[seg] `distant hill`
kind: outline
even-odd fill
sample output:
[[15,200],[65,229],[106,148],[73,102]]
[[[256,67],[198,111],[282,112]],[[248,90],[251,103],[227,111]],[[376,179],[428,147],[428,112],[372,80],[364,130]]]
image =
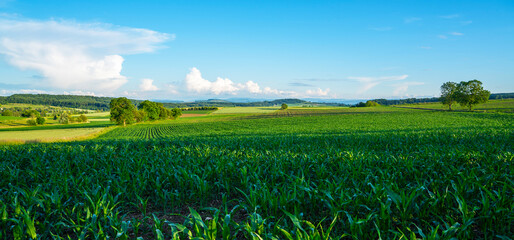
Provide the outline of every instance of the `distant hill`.
[[75,108],[95,110],[108,110],[110,101],[113,98],[105,97],[84,96],[68,95],[61,95],[39,94],[16,94],[6,97],[0,97],[0,104],[13,103],[22,103],[31,104],[46,105],[62,107]]
[[[43,105],[63,107],[84,109],[108,111],[110,102],[113,97],[99,97],[89,96],[67,95],[34,94],[33,94],[16,94],[5,97],[0,96],[0,104],[15,103],[19,103]],[[161,101],[165,107],[172,108],[177,107],[181,108],[190,107],[224,107],[247,106],[277,106],[283,103],[290,104],[315,104],[315,103],[299,99],[279,99],[271,101],[247,102],[240,103],[217,99],[210,99],[208,100],[202,100],[191,102],[171,102]],[[138,100],[130,99],[136,105],[143,101],[142,100]]]
[[[101,97],[89,96],[67,95],[33,94],[16,94],[5,97],[0,96],[0,104],[15,103],[21,103],[73,108],[108,111],[110,102],[113,97]],[[169,101],[163,100],[157,102],[162,102],[165,107],[172,108],[177,107],[181,108],[192,107],[247,107],[252,106],[256,107],[265,106],[278,106],[284,103],[288,104],[305,105],[344,106],[349,105],[330,101],[325,102],[309,101],[299,99],[291,98],[289,99],[284,99],[257,101],[252,102],[245,99],[245,102],[236,102],[219,99],[200,100],[192,102]],[[393,105],[415,103],[419,103],[436,102],[441,101],[436,97],[431,98],[418,98],[398,99],[394,100],[388,99],[376,99],[372,100],[382,105]],[[514,98],[514,93],[496,93],[491,95],[489,99],[499,99]],[[130,99],[136,105],[143,101],[138,100]]]

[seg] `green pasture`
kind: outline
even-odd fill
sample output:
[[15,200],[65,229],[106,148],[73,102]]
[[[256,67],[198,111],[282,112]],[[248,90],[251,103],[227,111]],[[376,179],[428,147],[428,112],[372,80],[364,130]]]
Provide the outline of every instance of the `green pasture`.
[[[485,103],[480,104],[476,105],[473,109],[475,111],[501,112],[514,112],[514,99],[506,99],[502,100],[491,100]],[[448,106],[443,104],[439,102],[431,103],[408,104],[396,105],[396,107],[418,108],[422,109],[443,110],[448,110]],[[452,109],[456,111],[466,111],[470,110],[466,107],[463,107],[457,103],[452,105]]]
[[209,114],[218,110],[186,110],[181,112],[184,114]]
[[22,117],[8,116],[0,116],[0,123],[7,121],[11,121],[20,120],[27,119]]
[[101,119],[105,118],[109,119],[110,117],[110,112],[93,112],[95,113],[91,113],[83,114],[89,118],[87,119]]
[[32,141],[53,141],[70,140],[79,137],[87,136],[92,134],[97,133],[103,130],[103,128],[97,128],[71,128],[55,129],[43,130],[17,131],[6,131],[0,132],[0,142]]
[[224,107],[212,113],[213,114],[240,114],[259,113],[268,113],[273,112],[279,109],[281,107]]

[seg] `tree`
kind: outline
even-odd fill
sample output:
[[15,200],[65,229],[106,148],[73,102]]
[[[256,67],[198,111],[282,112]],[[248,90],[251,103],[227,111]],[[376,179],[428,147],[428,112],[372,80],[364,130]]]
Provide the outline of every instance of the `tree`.
[[35,120],[33,119],[28,119],[27,122],[28,125],[35,126],[37,124]]
[[488,100],[491,93],[487,90],[484,90],[482,86],[482,82],[475,79],[470,81],[461,81],[457,86],[457,102],[459,102],[461,106],[465,106],[469,107],[470,112],[474,106],[481,103],[485,103]]
[[171,110],[168,109],[164,107],[162,103],[157,103],[157,104],[159,108],[159,119],[163,120],[168,118],[171,117],[172,113]]
[[36,118],[36,123],[40,125],[43,125],[46,121],[47,120],[43,117],[40,116]]
[[83,114],[82,114],[78,117],[79,121],[83,122],[87,122],[88,120],[87,116]]
[[359,103],[354,106],[356,107],[366,107],[366,103],[363,102],[359,102]]
[[372,107],[379,106],[379,105],[378,103],[374,101],[369,100],[365,103],[365,107]]
[[134,113],[136,110],[135,106],[134,106],[130,100],[124,97],[119,97],[121,98],[115,98],[111,100],[110,105],[110,120],[114,122],[119,125],[124,124],[122,125],[126,126],[127,122],[128,124],[133,123],[135,118]]
[[69,117],[67,113],[62,113],[59,118],[59,120],[58,118],[59,123],[64,124],[68,124],[69,122]]
[[182,110],[179,108],[173,108],[171,111],[171,116],[174,120],[175,119],[179,118],[182,114]]
[[13,112],[10,110],[5,110],[2,112],[2,116],[13,116]]
[[141,122],[146,120],[147,118],[146,113],[142,110],[138,110],[134,112],[135,121],[137,122]]
[[454,82],[445,82],[441,87],[441,101],[444,105],[448,105],[450,111],[452,110],[452,106],[458,99],[458,84]]
[[281,106],[280,110],[286,110],[288,107],[287,103],[286,105],[284,102]]
[[149,120],[155,120],[159,119],[160,113],[160,109],[159,104],[155,103],[157,102],[152,102],[148,100],[145,100],[138,105],[138,109],[141,110],[143,110],[146,114],[146,115]]

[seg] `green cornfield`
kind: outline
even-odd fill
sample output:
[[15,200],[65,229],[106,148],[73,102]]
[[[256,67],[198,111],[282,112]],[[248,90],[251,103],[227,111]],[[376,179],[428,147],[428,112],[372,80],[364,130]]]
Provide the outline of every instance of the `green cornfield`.
[[514,113],[452,112],[403,109],[391,107],[361,109],[296,109],[266,114],[235,116],[209,121],[172,121],[115,128],[93,140],[64,143],[47,143],[0,146],[0,239],[275,239],[511,239],[514,234]]

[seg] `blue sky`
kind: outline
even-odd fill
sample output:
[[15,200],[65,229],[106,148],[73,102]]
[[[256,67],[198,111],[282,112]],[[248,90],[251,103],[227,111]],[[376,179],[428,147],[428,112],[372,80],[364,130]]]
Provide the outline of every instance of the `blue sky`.
[[492,92],[514,92],[514,1],[271,1],[32,1],[0,0],[0,95],[24,93],[80,94],[102,96],[124,96],[141,99],[191,100],[213,98],[247,98],[272,99],[289,97],[306,98],[344,99],[396,98],[438,96],[441,84],[448,81],[456,82],[477,79],[484,83],[484,87]]

